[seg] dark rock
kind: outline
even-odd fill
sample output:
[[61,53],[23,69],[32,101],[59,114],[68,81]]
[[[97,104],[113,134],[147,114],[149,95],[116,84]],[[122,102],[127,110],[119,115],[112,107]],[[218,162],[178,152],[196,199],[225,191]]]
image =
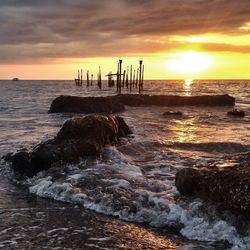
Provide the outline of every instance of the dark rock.
[[149,96],[151,95],[139,95],[126,94],[122,95],[115,96],[112,98],[118,99],[120,103],[124,105],[133,106],[147,106],[151,105],[162,106],[182,106],[186,105],[191,106],[218,106],[231,105],[235,105],[235,98],[232,97],[226,94],[227,95],[213,95],[193,96],[189,96],[155,95]]
[[209,200],[222,203],[228,208],[237,210],[241,212],[245,212],[250,213],[250,164],[246,166],[230,166],[221,168],[203,169],[198,169],[186,168],[179,171],[176,175],[175,183],[177,188],[182,195],[198,196],[198,197]]
[[183,195],[195,194],[196,192],[199,188],[199,183],[200,175],[198,171],[194,169],[190,168],[186,168],[184,169],[183,169],[176,174],[175,183],[176,186],[180,193]]
[[26,175],[29,175],[31,170],[30,159],[30,155],[29,153],[25,151],[22,151],[17,153],[12,156],[12,166],[14,170],[15,171],[17,172],[24,171]]
[[2,156],[2,158],[0,158],[6,161],[12,161],[12,159],[13,153],[7,153],[6,155]]
[[86,97],[68,96],[64,96],[62,95],[53,100],[53,101],[50,108],[49,113],[57,113],[61,112],[70,113],[112,113],[121,112],[125,110],[125,108],[123,104],[118,102],[118,101],[110,97]]
[[182,112],[178,111],[174,112],[176,111],[167,111],[163,113],[163,116],[182,116],[183,115]]
[[82,118],[82,117],[73,118],[65,122],[55,138],[42,143],[35,147],[32,152],[17,152],[12,158],[12,163],[13,169],[17,172],[24,174],[28,176],[32,176],[42,170],[47,170],[54,164],[60,161],[67,162],[78,162],[82,157],[99,155],[105,145],[115,145],[120,137],[122,137],[132,133],[124,120],[120,117],[112,115],[96,114],[98,115],[93,115]]
[[148,106],[152,105],[161,106],[182,106],[186,105],[193,106],[235,106],[235,98],[228,95],[215,95],[193,96],[178,96],[156,95],[143,95],[125,94],[121,95],[102,97],[87,97],[65,96],[60,96],[53,101],[50,108],[49,112],[52,113],[66,112],[77,113],[110,113],[121,112],[125,110],[124,105],[131,106]]
[[245,116],[245,112],[241,110],[233,109],[235,110],[227,112],[227,115],[235,116],[240,117],[244,117]]

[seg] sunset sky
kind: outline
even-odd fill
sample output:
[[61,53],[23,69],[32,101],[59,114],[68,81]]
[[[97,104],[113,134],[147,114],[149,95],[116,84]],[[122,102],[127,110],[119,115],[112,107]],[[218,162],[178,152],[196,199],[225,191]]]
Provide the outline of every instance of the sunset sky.
[[192,78],[243,79],[250,78],[250,0],[245,0],[104,0],[0,0],[0,79],[10,79],[17,77],[24,79],[74,79],[78,68],[88,69],[95,75],[100,64],[104,73],[116,70],[117,61],[121,58],[125,65],[129,64],[138,65],[138,60],[143,58],[145,65],[145,79],[181,79]]

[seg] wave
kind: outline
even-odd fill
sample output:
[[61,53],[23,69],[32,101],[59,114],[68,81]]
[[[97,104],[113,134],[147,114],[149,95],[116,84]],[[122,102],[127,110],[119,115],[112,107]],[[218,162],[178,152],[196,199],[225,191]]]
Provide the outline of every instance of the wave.
[[229,217],[221,215],[221,212],[215,212],[214,205],[197,200],[186,200],[181,198],[174,184],[174,176],[179,166],[173,164],[165,165],[157,165],[153,160],[148,162],[146,166],[140,166],[135,163],[132,158],[128,157],[115,148],[111,147],[106,149],[103,156],[103,160],[99,161],[91,160],[82,162],[78,165],[57,166],[45,172],[42,172],[27,181],[30,192],[39,196],[80,205],[88,209],[113,216],[126,221],[131,221],[141,223],[146,223],[154,227],[174,227],[180,230],[181,234],[189,239],[203,241],[226,241],[233,245],[233,249],[246,249],[250,242],[250,225],[245,226],[244,235],[237,227],[237,216],[228,211]]

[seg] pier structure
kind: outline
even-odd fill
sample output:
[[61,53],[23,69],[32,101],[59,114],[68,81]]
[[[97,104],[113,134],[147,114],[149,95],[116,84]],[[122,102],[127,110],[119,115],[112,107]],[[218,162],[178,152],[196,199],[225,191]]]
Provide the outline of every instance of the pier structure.
[[[117,93],[121,95],[122,89],[123,88],[127,88],[131,92],[132,92],[134,88],[138,88],[138,93],[142,95],[144,84],[144,65],[142,60],[139,60],[139,67],[135,69],[132,64],[128,66],[127,65],[127,70],[123,70],[122,67],[122,60],[121,58],[117,64],[117,73],[114,73],[110,72],[106,75],[104,76],[108,77],[108,87],[111,87],[110,88],[115,86],[115,82],[114,77],[116,77],[116,85]],[[77,86],[81,86],[82,88],[83,80],[83,70],[81,69],[82,70],[78,70],[78,75],[76,79],[75,77],[75,85]],[[91,79],[89,70],[87,70],[86,75],[86,86],[88,87],[93,85],[93,74],[91,74]],[[99,89],[102,89],[102,83],[101,66],[99,66],[99,71],[97,74],[97,85]]]

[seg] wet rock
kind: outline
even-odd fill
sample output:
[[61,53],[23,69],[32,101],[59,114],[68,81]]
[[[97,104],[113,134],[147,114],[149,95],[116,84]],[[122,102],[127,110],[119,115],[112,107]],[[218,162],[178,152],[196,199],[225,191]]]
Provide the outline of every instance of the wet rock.
[[190,168],[185,168],[177,173],[176,176],[175,180],[175,184],[179,192],[183,195],[187,195],[196,193],[196,192],[199,188],[199,184],[200,174],[197,170]]
[[3,155],[1,159],[5,160],[6,161],[11,161],[12,159],[13,153],[8,153],[5,155]]
[[227,112],[227,115],[235,116],[240,117],[244,117],[245,116],[245,112],[241,110],[233,109],[235,110]]
[[17,171],[22,168],[24,168],[28,170],[26,171],[30,171],[30,155],[29,153],[25,151],[20,151],[22,152],[18,152],[12,156],[11,160],[12,162],[12,166],[15,171]]
[[183,115],[182,112],[178,111],[167,111],[163,113],[163,116],[182,116]]
[[81,158],[88,156],[98,156],[105,145],[115,145],[120,137],[122,137],[132,133],[124,120],[120,117],[112,115],[97,114],[85,117],[84,118],[80,117],[73,118],[65,122],[55,138],[42,143],[38,145],[30,152],[24,152],[22,151],[17,153],[12,156],[12,166],[15,171],[31,177],[42,170],[47,170],[54,164],[61,161],[69,163],[72,162],[79,162]]
[[194,96],[190,96],[158,95],[139,95],[126,94],[122,95],[115,96],[112,98],[118,99],[120,103],[130,106],[146,106],[150,105],[163,106],[182,106],[186,105],[191,106],[218,106],[231,105],[235,105],[235,98],[228,95],[212,95]]
[[53,101],[50,107],[49,112],[50,113],[57,113],[61,112],[70,113],[115,113],[124,111],[125,109],[124,105],[116,100],[110,97],[87,97],[67,96],[62,95],[53,100]]
[[111,96],[103,97],[87,97],[65,96],[60,96],[53,101],[50,108],[49,113],[69,112],[74,113],[110,113],[121,112],[125,110],[125,105],[130,106],[148,106],[152,105],[161,106],[182,106],[186,105],[193,106],[235,106],[235,98],[226,94],[227,95],[215,95],[193,96],[178,96],[156,95],[145,95],[125,94],[122,95]]
[[181,170],[176,174],[175,183],[177,188],[182,195],[197,196],[201,198],[217,202],[221,202],[228,208],[237,210],[241,212],[245,212],[250,213],[250,164],[243,166],[242,165],[236,166],[229,166],[225,168],[217,168],[215,167],[211,169],[199,169],[185,168]]

